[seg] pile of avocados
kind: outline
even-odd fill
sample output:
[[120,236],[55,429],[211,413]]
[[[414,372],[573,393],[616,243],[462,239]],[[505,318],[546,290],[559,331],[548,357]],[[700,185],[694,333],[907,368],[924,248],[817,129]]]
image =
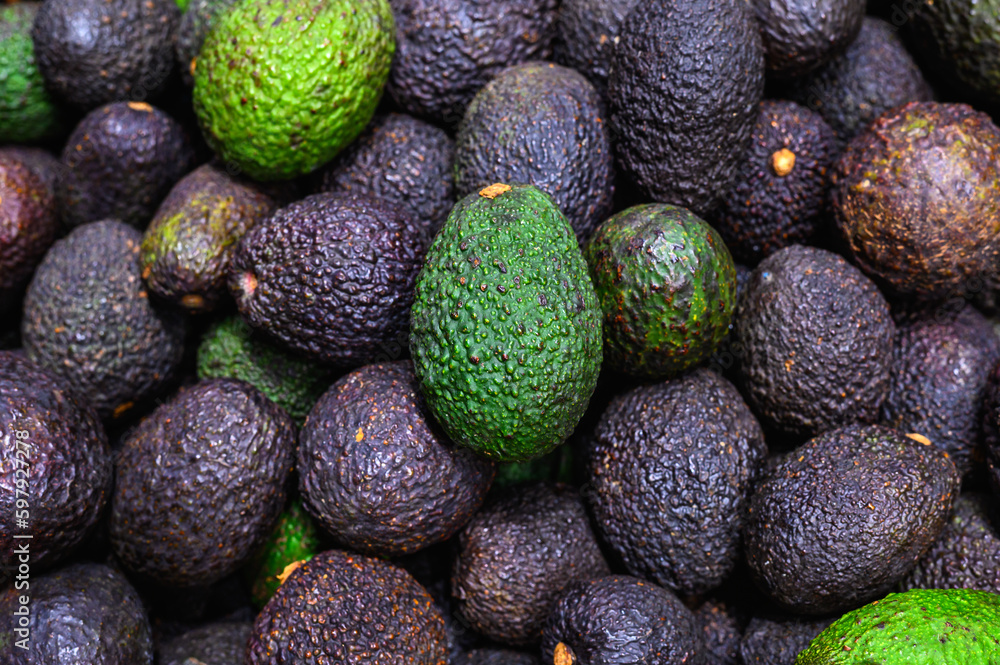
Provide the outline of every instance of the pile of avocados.
[[0,12],[0,665],[1000,665],[1000,0],[12,0]]

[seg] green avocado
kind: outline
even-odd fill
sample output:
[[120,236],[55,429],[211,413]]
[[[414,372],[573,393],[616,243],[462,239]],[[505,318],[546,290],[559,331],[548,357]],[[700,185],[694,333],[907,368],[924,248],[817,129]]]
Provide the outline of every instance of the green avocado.
[[292,498],[278,519],[277,523],[262,546],[251,558],[244,570],[244,574],[251,584],[251,597],[255,606],[262,608],[278,589],[282,582],[282,575],[288,565],[310,559],[321,550],[321,540],[319,530],[315,522],[305,510],[299,498]]
[[0,10],[0,142],[28,142],[52,138],[65,128],[61,113],[45,88],[43,78],[35,62],[34,49],[31,33],[34,18],[41,3],[26,2],[5,6]]

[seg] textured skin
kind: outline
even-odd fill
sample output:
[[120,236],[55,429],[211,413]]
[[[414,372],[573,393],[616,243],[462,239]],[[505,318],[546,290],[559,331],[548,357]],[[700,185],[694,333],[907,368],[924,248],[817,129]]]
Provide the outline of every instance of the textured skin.
[[911,665],[936,665],[940,663],[952,663],[965,665],[994,663],[1000,650],[1000,594],[966,590],[915,590],[900,594],[892,594],[843,616],[821,634],[795,661],[795,665],[849,665],[859,663],[875,665],[894,665],[900,663]]
[[281,349],[255,333],[237,314],[216,323],[205,332],[197,353],[197,375],[199,379],[230,377],[243,380],[253,385],[286,411],[300,427],[315,403],[329,387],[334,374],[328,369]]
[[865,129],[875,118],[892,108],[913,101],[932,101],[933,93],[893,26],[879,18],[865,17],[858,37],[844,53],[816,71],[806,75],[794,82],[785,93],[786,97],[822,115],[843,144]]
[[1000,505],[996,497],[984,494],[961,494],[955,502],[953,513],[940,536],[920,559],[914,568],[900,584],[900,589],[905,590],[916,588],[965,588],[1000,593],[1000,533],[995,525],[1000,514]]
[[209,33],[199,53],[194,74],[193,105],[207,143],[223,160],[234,163],[256,180],[289,179],[312,171],[330,160],[361,133],[374,114],[386,82],[395,49],[393,15],[387,0],[333,0],[316,4],[307,0],[255,0],[235,5]]
[[388,352],[405,335],[417,276],[425,256],[428,240],[425,228],[417,223],[409,210],[387,201],[360,194],[323,194],[312,195],[277,211],[253,227],[238,243],[231,264],[230,287],[242,315],[252,327],[260,329],[288,348],[321,362],[350,367],[360,366]]
[[562,596],[546,623],[542,640],[543,662],[552,663],[555,647],[561,642],[570,649],[577,662],[589,665],[685,665],[701,663],[703,648],[696,618],[674,594],[652,583],[628,576],[608,576],[577,584]]
[[115,554],[129,569],[166,585],[188,587],[213,583],[242,566],[271,530],[285,503],[285,483],[295,464],[295,426],[285,413],[251,385],[234,379],[215,379],[196,383],[159,407],[126,437],[117,460],[115,489],[110,522],[110,537]]
[[158,654],[158,665],[185,665],[187,659],[194,658],[203,665],[243,665],[247,642],[251,633],[252,624],[248,622],[219,622],[190,630],[162,645]]
[[206,164],[193,171],[179,181],[162,202],[144,234],[140,256],[143,277],[150,291],[193,312],[212,310],[227,294],[227,277],[234,245],[249,229],[272,211],[275,206],[274,200],[249,181],[238,180],[216,165]]
[[957,316],[949,320],[939,320],[929,315],[899,327],[895,338],[893,368],[888,394],[882,408],[882,422],[902,431],[922,434],[947,453],[963,476],[971,470],[979,447],[984,397],[990,372],[1000,359],[1000,342],[990,322],[969,304]]
[[761,421],[791,434],[806,437],[852,422],[875,422],[889,386],[895,328],[886,302],[873,283],[840,256],[821,249],[794,245],[769,256],[753,273],[737,309],[735,338],[744,353],[738,370],[745,398]]
[[31,142],[56,138],[65,128],[62,113],[51,98],[36,64],[31,33],[33,22],[41,2],[24,2],[0,8],[0,143]]
[[651,580],[681,594],[701,593],[718,585],[729,575],[739,558],[741,532],[752,486],[760,473],[767,452],[761,428],[733,385],[710,370],[700,369],[675,380],[635,389],[613,400],[599,421],[588,457],[589,502],[598,528],[607,542],[621,556],[630,573]]
[[406,206],[411,209],[417,221],[428,229],[430,235],[435,234],[447,217],[454,203],[454,142],[444,130],[407,115],[392,113],[375,117],[363,134],[324,169],[320,189],[328,192],[365,193]]
[[829,619],[783,618],[772,618],[754,617],[749,623],[739,644],[740,665],[795,665],[796,656],[808,646],[813,639],[833,622]]
[[600,225],[583,249],[603,314],[604,353],[609,364],[617,370],[639,377],[662,379],[696,365],[709,356],[729,333],[732,316],[736,306],[736,280],[735,265],[721,237],[712,227],[685,209],[663,204],[642,204],[618,213]]
[[535,645],[541,637],[543,626],[558,599],[572,583],[608,574],[609,570],[590,526],[583,502],[576,490],[563,484],[534,483],[512,487],[492,497],[459,535],[459,553],[453,568],[451,587],[460,620],[480,633],[502,644],[515,645]]
[[930,298],[942,297],[993,270],[1000,257],[1000,131],[987,116],[963,104],[914,102],[881,115],[868,130],[852,139],[832,175],[832,203],[838,228],[848,244],[853,261],[868,274],[901,294]]
[[454,665],[541,665],[541,662],[537,656],[532,654],[502,649],[480,649],[463,654],[454,661]]
[[517,185],[493,198],[473,193],[460,201],[434,240],[419,278],[411,316],[410,347],[417,376],[430,409],[451,439],[497,461],[522,461],[545,454],[564,441],[582,417],[596,384],[602,357],[600,309],[572,228],[549,197],[534,187]]
[[[766,100],[761,103],[751,143],[734,185],[710,219],[736,260],[754,265],[779,249],[793,244],[808,243],[825,225],[827,208],[828,172],[839,152],[835,134],[821,116],[792,102]],[[771,162],[776,152],[786,149],[794,154],[795,161],[791,172],[785,175],[777,174]]]
[[615,39],[626,16],[637,0],[564,0],[561,4],[557,21],[557,35],[553,45],[553,60],[576,70],[588,78],[603,98],[606,94],[608,79]]
[[494,465],[468,449],[456,447],[447,440],[429,417],[409,361],[363,367],[339,379],[313,407],[301,432],[297,466],[300,488],[307,509],[334,538],[354,551],[381,556],[400,556],[448,539],[470,519],[482,503],[494,475]]
[[244,579],[250,580],[252,601],[258,609],[262,608],[276,592],[281,583],[279,577],[287,566],[295,562],[307,560],[322,550],[319,528],[303,507],[300,499],[296,497],[289,501],[271,532],[262,545],[252,556],[244,569]]
[[701,631],[704,647],[704,661],[706,665],[741,665],[739,649],[743,631],[739,622],[725,602],[710,600],[702,604],[695,612],[695,617],[701,627]]
[[[13,539],[15,534],[30,533],[30,562],[32,571],[39,570],[67,557],[94,528],[110,496],[113,466],[111,450],[100,422],[90,405],[76,399],[64,388],[63,381],[14,352],[2,351],[0,355],[0,412],[5,414],[0,430],[3,445],[0,454],[0,550],[11,564],[15,563],[14,549],[23,541]],[[26,498],[28,502],[29,528],[18,528],[14,518],[26,507],[17,505],[18,500]],[[13,569],[0,572],[0,585],[6,584],[13,575]],[[16,430],[28,431],[27,437],[17,438]]]
[[16,305],[35,269],[62,230],[55,198],[43,179],[27,164],[12,156],[0,153],[0,312],[4,312]]
[[180,124],[164,112],[148,105],[131,103],[114,103],[96,109],[83,118],[69,137],[60,158],[66,168],[58,183],[58,197],[64,223],[70,227],[107,218],[114,218],[140,228],[144,227],[151,218],[162,200],[174,185],[194,164],[195,155],[186,132]]
[[753,0],[753,5],[761,30],[768,73],[781,78],[791,78],[800,76],[819,67],[842,53],[856,38],[861,28],[866,8],[866,0]]
[[323,665],[328,663],[349,662],[353,665],[447,665],[448,651],[444,621],[431,596],[406,571],[382,560],[332,550],[317,555],[294,571],[279,588],[277,593],[256,618],[245,661],[246,665]]
[[182,78],[189,87],[194,85],[194,76],[192,70],[192,63],[196,64],[195,60],[199,53],[209,32],[218,24],[229,10],[236,4],[236,0],[190,0],[179,21],[177,32],[177,37],[174,48]]
[[50,191],[52,196],[56,195],[58,181],[65,168],[57,157],[47,150],[42,148],[16,145],[5,145],[0,148],[0,158],[10,158],[20,161],[30,168],[45,184],[46,188]]
[[408,113],[450,126],[457,125],[475,94],[503,68],[521,62],[546,59],[551,55],[551,43],[555,33],[557,0],[390,0],[397,23],[397,51],[386,90],[397,105]]
[[455,183],[457,196],[462,197],[497,182],[515,182],[534,185],[549,194],[571,224],[581,244],[611,212],[614,192],[614,172],[611,139],[601,98],[584,76],[570,69],[551,63],[533,61],[512,66],[499,72],[494,79],[479,91],[468,107],[458,130],[455,152]]
[[715,207],[733,183],[750,140],[764,84],[764,58],[760,34],[749,4],[741,0],[639,0],[622,25],[614,50],[608,86],[611,128],[616,137],[615,149],[620,168],[648,197],[660,202],[683,206],[702,216]]
[[156,98],[169,82],[175,66],[173,44],[180,13],[173,0],[46,0],[38,11],[32,31],[38,67],[51,95],[85,111],[107,103],[125,100],[144,101]]
[[65,379],[69,388],[93,404],[102,418],[118,416],[134,404],[152,397],[171,379],[183,356],[184,322],[173,313],[153,306],[141,280],[138,259],[141,234],[133,228],[116,221],[101,221],[79,227],[66,237],[56,242],[38,267],[26,294],[21,333],[24,346],[29,358]]
[[814,438],[778,462],[757,487],[751,500],[749,517],[744,534],[746,559],[758,585],[777,602],[796,612],[807,614],[834,613],[855,607],[885,594],[908,573],[943,529],[958,491],[959,475],[945,453],[886,427],[853,425],[831,431]]
[[[12,585],[0,592],[0,633],[3,646],[0,650],[0,665],[153,665],[153,647],[149,622],[139,595],[121,573],[104,565],[93,563],[76,563],[44,575],[32,576],[29,590],[17,590]],[[20,605],[18,596],[25,593],[30,594],[29,647],[26,651],[12,645],[12,641],[19,638],[14,632],[17,619],[12,614]]]
[[983,433],[985,453],[990,475],[991,484],[995,494],[1000,496],[1000,365],[997,365],[991,372],[983,399]]

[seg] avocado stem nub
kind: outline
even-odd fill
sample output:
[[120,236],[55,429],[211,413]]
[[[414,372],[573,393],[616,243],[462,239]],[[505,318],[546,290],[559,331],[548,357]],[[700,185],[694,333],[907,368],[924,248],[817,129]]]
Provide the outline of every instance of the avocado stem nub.
[[251,297],[255,291],[258,285],[258,281],[253,273],[248,272],[243,274],[242,279],[242,289],[246,297]]
[[570,647],[569,647],[564,643],[560,642],[555,646],[553,665],[575,665],[576,659]]
[[500,183],[497,183],[486,187],[479,192],[480,196],[493,199],[505,192],[509,191],[512,188],[508,185]]
[[907,433],[906,436],[911,439],[926,446],[932,445],[930,439],[923,435],[918,433]]
[[786,148],[782,148],[771,155],[771,166],[775,174],[780,177],[787,176],[794,168],[796,157],[794,153]]

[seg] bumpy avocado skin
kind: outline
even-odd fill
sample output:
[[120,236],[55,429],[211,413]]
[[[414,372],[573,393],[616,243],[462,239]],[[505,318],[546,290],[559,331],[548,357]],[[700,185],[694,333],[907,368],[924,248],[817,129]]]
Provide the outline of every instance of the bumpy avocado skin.
[[983,406],[983,431],[985,454],[988,465],[991,483],[995,494],[1000,495],[1000,364],[991,371],[984,397]]
[[330,160],[361,133],[374,114],[386,82],[395,49],[394,17],[387,0],[333,0],[319,4],[303,0],[256,0],[235,5],[208,34],[197,57],[194,75],[193,103],[204,137],[211,148],[225,161],[234,163],[256,180],[283,180],[309,173]]
[[866,8],[866,0],[753,0],[753,6],[761,29],[768,72],[776,77],[789,78],[800,76],[819,67],[844,51],[856,38],[861,28]]
[[194,71],[197,66],[196,59],[207,36],[214,27],[219,24],[228,11],[236,4],[236,0],[190,0],[180,19],[177,30],[177,37],[174,47],[182,78],[189,87],[194,85]]
[[643,204],[622,211],[601,224],[586,244],[584,252],[603,315],[604,352],[609,366],[628,374],[644,378],[663,379],[695,365],[711,354],[729,333],[731,320],[736,304],[736,278],[735,265],[724,242],[717,232],[700,218],[685,209],[665,204]]
[[390,0],[398,27],[396,55],[386,90],[398,106],[408,113],[448,126],[457,126],[474,95],[504,67],[521,62],[546,59],[550,56],[558,4],[555,0]]
[[369,195],[321,193],[310,196],[280,209],[245,233],[233,254],[229,284],[243,318],[251,325],[289,349],[319,362],[350,368],[363,365],[383,356],[400,354],[403,349],[415,284],[429,244],[425,227],[415,221],[411,212],[395,203]]
[[734,386],[712,371],[700,369],[677,379],[659,384],[639,387],[613,400],[597,426],[589,452],[588,497],[599,531],[611,547],[620,554],[630,572],[683,594],[702,593],[720,584],[734,568],[740,554],[740,537],[751,490],[762,469],[766,451],[762,429]]
[[746,400],[763,423],[796,436],[807,437],[850,422],[875,422],[889,387],[895,326],[885,299],[871,281],[841,257],[821,249],[795,245],[776,252],[762,262],[752,274],[736,313],[736,335],[742,354],[738,372]]
[[[710,219],[736,260],[754,265],[779,249],[794,244],[808,244],[821,229],[826,220],[829,171],[839,153],[835,133],[820,115],[789,101],[766,100],[761,103],[750,146],[734,185]],[[790,167],[788,153],[792,155]]]
[[160,203],[177,181],[194,165],[195,155],[186,131],[179,123],[163,111],[144,103],[117,102],[96,109],[83,118],[70,135],[61,155],[61,161],[66,168],[58,182],[58,194],[60,209],[64,223],[71,227],[107,218],[114,218],[142,229],[152,217]]
[[64,114],[51,97],[36,63],[31,33],[33,23],[41,2],[22,2],[0,8],[0,71],[3,77],[0,87],[0,143],[31,142],[55,138],[66,128]]
[[915,665],[993,663],[1000,648],[1000,594],[974,590],[930,590],[916,589],[903,593],[893,594],[842,616],[815,639],[797,658],[794,665],[848,665],[856,663],[870,663],[874,665],[890,665],[906,662]]
[[734,181],[749,142],[764,85],[764,58],[759,29],[748,3],[741,0],[639,0],[622,24],[614,50],[608,88],[611,127],[616,139],[615,150],[620,168],[646,195],[656,201],[682,206],[702,216],[715,207]]
[[943,529],[958,491],[959,475],[944,452],[887,427],[853,425],[823,433],[781,459],[758,485],[750,503],[749,517],[744,534],[746,558],[758,587],[791,611],[806,614],[824,614],[847,610],[883,595],[904,577]]
[[411,317],[410,346],[416,372],[429,407],[451,439],[497,461],[523,461],[546,454],[565,440],[579,421],[596,386],[602,356],[600,308],[572,228],[548,196],[533,186],[502,185],[466,196],[455,207],[433,243],[418,279]]
[[454,204],[454,142],[444,130],[411,116],[397,113],[375,116],[364,132],[323,170],[320,190],[328,192],[366,193],[399,203],[412,210],[418,223],[425,226],[432,237],[444,222]]
[[808,646],[813,639],[832,623],[832,619],[813,619],[798,617],[754,617],[750,621],[739,644],[740,665],[795,665],[796,656]]
[[242,566],[271,530],[286,501],[285,483],[294,465],[295,427],[286,413],[249,384],[235,379],[215,379],[196,383],[160,406],[126,437],[117,459],[116,480],[110,524],[110,537],[115,554],[130,570],[165,585],[187,587],[213,583]]
[[152,397],[172,378],[182,359],[185,322],[176,314],[153,305],[142,283],[138,262],[141,233],[118,221],[103,221],[81,226],[54,244],[37,269],[25,297],[21,334],[25,349],[30,359],[65,379],[71,391],[93,404],[103,419],[119,416],[134,405]]
[[563,644],[577,663],[634,663],[638,665],[656,665],[662,663],[699,663],[704,649],[695,617],[673,593],[654,584],[634,577],[614,575],[589,580],[576,585],[563,595],[549,617],[544,630],[542,648],[544,662],[551,663],[558,644]]
[[302,505],[301,498],[295,497],[290,500],[280,515],[276,524],[260,548],[251,557],[244,571],[244,578],[250,581],[252,601],[258,609],[262,608],[274,594],[281,583],[280,576],[288,565],[307,560],[321,551],[321,536],[318,526]]
[[190,630],[162,645],[159,650],[158,657],[160,665],[192,665],[196,662],[206,665],[242,665],[247,643],[253,625],[248,622],[219,622]]
[[470,102],[458,130],[455,156],[456,194],[461,197],[497,182],[515,182],[535,185],[550,196],[569,221],[581,244],[596,226],[610,214],[613,202],[614,174],[611,138],[601,98],[593,86],[578,72],[555,64],[535,61],[512,66],[499,72]]
[[470,519],[483,502],[494,473],[494,463],[448,441],[433,421],[420,394],[410,361],[365,366],[341,378],[323,395],[311,411],[301,432],[297,468],[306,508],[334,538],[352,550],[380,556],[399,556],[448,539]]
[[459,616],[466,624],[495,641],[510,645],[533,645],[540,640],[543,626],[558,599],[572,583],[608,574],[609,570],[590,526],[583,501],[575,489],[565,485],[548,483],[534,483],[509,488],[491,498],[459,535],[459,553],[454,563],[451,581],[452,594],[457,601]]
[[28,649],[16,647],[18,619],[13,613],[21,606],[19,598],[26,590],[17,590],[12,584],[0,592],[0,659],[4,664],[33,665],[153,665],[153,646],[149,621],[140,596],[125,577],[118,571],[98,563],[76,563],[43,575],[31,576],[29,590]]
[[588,78],[602,97],[606,96],[608,78],[615,39],[626,16],[637,0],[564,0],[560,6],[557,23],[557,35],[553,45],[553,58],[556,62],[576,70]]
[[285,663],[318,664],[348,659],[358,665],[447,665],[448,648],[443,619],[431,596],[406,571],[382,560],[331,549],[317,555],[292,572],[256,619],[246,655],[246,665]]
[[[66,390],[63,380],[29,361],[17,352],[1,351],[0,356],[0,408],[7,416],[0,459],[5,490],[0,495],[0,549],[14,561],[13,553],[20,542],[16,535],[30,534],[30,568],[38,571],[68,557],[93,530],[110,496],[113,470],[112,455],[104,430],[93,408]],[[0,571],[0,584],[5,584],[14,576],[12,571]],[[27,528],[14,521],[23,513],[29,515]],[[31,498],[28,508],[17,505],[18,499]]]
[[706,665],[741,665],[739,650],[743,629],[730,604],[710,598],[694,611],[695,617],[701,629],[702,640],[705,648],[703,653]]
[[938,299],[992,271],[1000,258],[1000,131],[988,117],[966,105],[916,101],[883,114],[869,128],[850,142],[832,176],[832,203],[837,225],[855,263],[873,278],[899,294]]
[[160,205],[144,235],[140,257],[143,277],[150,290],[160,296],[193,312],[207,311],[215,308],[227,293],[228,270],[234,246],[247,230],[267,215],[275,206],[273,199],[249,182],[236,179],[219,166],[209,164],[202,166],[188,174],[177,183]]

